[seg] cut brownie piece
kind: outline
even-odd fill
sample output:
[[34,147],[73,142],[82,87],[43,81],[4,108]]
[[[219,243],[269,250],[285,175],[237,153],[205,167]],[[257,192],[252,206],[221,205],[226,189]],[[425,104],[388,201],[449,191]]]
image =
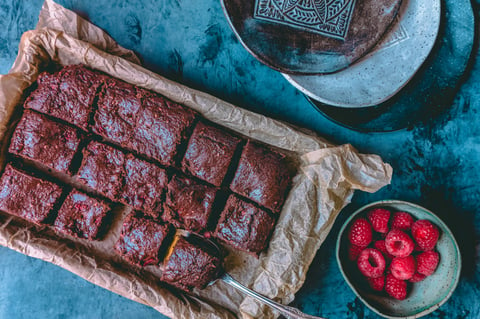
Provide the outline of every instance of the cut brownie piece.
[[151,219],[145,218],[142,214],[133,212],[124,221],[120,237],[115,246],[116,250],[122,258],[133,264],[143,266],[159,263],[162,246],[162,244],[169,234],[172,228],[167,224],[162,224]]
[[8,163],[0,180],[0,209],[8,213],[22,218],[34,223],[39,224],[44,223],[49,216],[55,203],[62,193],[62,188],[54,183],[28,175],[14,168]]
[[125,154],[121,151],[107,145],[92,141],[82,150],[83,158],[81,166],[78,171],[76,177],[79,181],[108,198],[115,201],[120,196],[123,185],[125,174]]
[[161,280],[186,291],[190,291],[194,288],[204,289],[209,283],[219,277],[222,271],[222,260],[215,249],[196,236],[190,236],[186,238],[182,236],[176,236],[174,242],[171,246],[164,263],[164,270],[162,274]]
[[241,140],[240,138],[234,136],[219,128],[199,122],[196,126],[190,139],[182,164],[182,169],[199,178],[216,186],[220,186],[224,180],[236,149]]
[[101,226],[104,220],[111,208],[106,202],[89,196],[77,190],[72,190],[63,203],[58,213],[58,215],[54,223],[54,226],[57,231],[80,238],[84,238],[92,240],[97,238],[101,235],[99,232]]
[[139,113],[137,125],[131,147],[135,150],[152,158],[167,166],[174,166],[179,148],[186,139],[188,130],[192,126],[197,114],[194,111],[183,106],[168,100],[161,96],[152,92],[141,89],[143,97],[142,102],[142,112]]
[[275,212],[279,212],[285,200],[292,176],[287,164],[285,155],[279,153],[259,144],[248,141],[242,152],[240,160],[233,180],[229,188],[234,192],[248,198],[262,206]]
[[191,231],[200,233],[206,231],[209,219],[212,212],[212,207],[217,191],[214,187],[201,184],[189,178],[179,176],[175,175],[169,183],[164,208],[164,220],[171,223],[176,227]]
[[[93,129],[96,133],[123,147],[134,151],[156,160],[162,164],[168,166],[174,165],[178,149],[185,139],[187,131],[192,125],[195,118],[195,112],[189,109],[168,100],[152,92],[132,86],[121,81],[112,79],[108,81],[101,93],[98,103],[98,110],[95,116],[95,125]],[[107,83],[117,83],[111,86]]]
[[125,183],[121,196],[121,201],[126,204],[134,207],[134,208],[142,210],[153,217],[158,218],[162,210],[162,197],[168,182],[167,175],[164,169],[151,163],[141,160],[130,154],[126,156],[125,167],[126,174]]
[[81,138],[78,130],[66,125],[55,122],[38,113],[32,111],[26,110],[16,128],[11,139],[11,143],[9,148],[9,152],[34,161],[57,171],[68,173],[73,158],[78,148]]
[[231,195],[228,199],[225,207],[221,214],[221,216],[214,234],[215,237],[238,249],[256,254],[258,254],[268,246],[268,241],[274,228],[275,219],[269,215],[266,211],[259,208],[252,204],[240,199],[235,195]]
[[108,78],[101,90],[97,104],[98,108],[94,116],[95,122],[93,129],[94,132],[108,139],[127,148],[131,142],[136,127],[137,115],[141,108],[141,95],[137,91],[136,87],[132,85],[114,78]]
[[37,80],[38,86],[36,90],[28,97],[25,103],[25,107],[33,109],[43,113],[51,115],[75,125],[85,130],[88,130],[88,122],[93,109],[93,104],[97,90],[102,83],[104,78],[102,74],[88,69],[81,65],[65,66],[62,70],[53,74],[46,73],[42,73]]

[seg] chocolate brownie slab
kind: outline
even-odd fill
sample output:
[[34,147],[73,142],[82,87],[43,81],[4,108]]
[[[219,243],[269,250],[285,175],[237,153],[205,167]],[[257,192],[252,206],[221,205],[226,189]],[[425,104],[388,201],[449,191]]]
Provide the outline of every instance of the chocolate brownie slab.
[[62,192],[62,188],[54,183],[38,178],[29,175],[14,168],[8,163],[0,180],[0,209],[8,213],[22,218],[33,223],[38,224],[44,223],[49,216],[57,200],[60,196]]
[[176,227],[191,231],[200,233],[206,231],[211,213],[217,190],[213,187],[198,183],[192,179],[183,176],[175,175],[172,178],[168,186],[164,208],[164,220],[170,223]]
[[216,228],[214,236],[231,246],[244,251],[258,254],[268,246],[268,241],[274,228],[275,219],[269,215],[266,211],[258,207],[239,198],[235,195],[230,195]]
[[137,158],[131,154],[128,154],[125,161],[125,184],[120,197],[121,201],[126,204],[132,206],[136,209],[142,210],[153,217],[158,218],[162,211],[163,198],[163,194],[167,186],[168,180],[165,170],[156,165]]
[[81,165],[75,177],[77,180],[106,197],[114,201],[119,198],[123,186],[125,174],[125,153],[108,145],[92,141],[82,151],[83,157]]
[[168,166],[174,165],[178,149],[186,138],[186,133],[195,119],[195,112],[178,104],[172,102],[155,93],[136,87],[116,79],[109,79],[100,94],[98,102],[98,109],[95,116],[94,132],[125,148],[139,153],[158,161],[162,164]]
[[279,212],[285,200],[292,176],[287,164],[286,159],[284,155],[252,141],[248,141],[242,152],[240,159],[233,181],[231,182],[230,189],[236,193],[250,199],[262,206],[275,212]]
[[16,128],[11,139],[11,143],[9,149],[10,153],[35,161],[59,172],[68,173],[73,158],[78,148],[81,138],[79,130],[60,123],[55,122],[34,111],[26,110]]
[[131,141],[136,127],[137,115],[141,108],[141,96],[135,86],[114,78],[108,78],[99,94],[97,105],[98,108],[94,116],[95,122],[92,129],[96,133],[124,147],[130,148]]
[[171,246],[164,263],[164,270],[162,274],[161,280],[186,291],[190,291],[194,288],[204,289],[209,283],[217,278],[220,274],[222,270],[222,260],[216,251],[203,242],[198,238],[194,239],[191,235],[188,239],[182,236],[176,236],[174,242]]
[[163,224],[145,217],[139,213],[134,212],[128,216],[124,221],[120,237],[115,246],[115,249],[119,255],[130,263],[141,266],[151,265],[155,265],[159,263],[162,244],[169,234],[172,228],[167,224]]
[[37,80],[38,86],[27,99],[25,103],[25,108],[30,108],[63,120],[86,130],[88,129],[88,122],[93,110],[93,105],[96,93],[104,78],[102,74],[91,70],[81,65],[71,65],[65,67],[58,72],[52,74],[46,73],[42,73]]
[[241,139],[230,134],[224,130],[201,122],[198,122],[189,141],[185,156],[182,162],[182,169],[187,172],[213,185],[217,186],[221,185],[230,166],[234,154]]
[[77,190],[72,190],[66,198],[58,212],[58,215],[54,223],[54,228],[59,232],[79,238],[85,238],[91,240],[97,239],[101,235],[99,231],[104,220],[108,213],[111,209],[109,204],[102,200],[94,198],[84,193]]

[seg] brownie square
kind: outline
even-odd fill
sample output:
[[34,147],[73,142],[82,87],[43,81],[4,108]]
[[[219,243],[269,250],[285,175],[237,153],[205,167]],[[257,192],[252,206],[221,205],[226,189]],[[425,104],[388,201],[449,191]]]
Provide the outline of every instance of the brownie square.
[[189,178],[176,175],[174,175],[168,185],[164,209],[164,220],[172,224],[176,227],[191,231],[200,233],[206,231],[217,191],[214,187],[201,184]]
[[230,189],[234,192],[245,197],[274,212],[279,212],[285,200],[292,176],[287,164],[286,159],[284,155],[252,141],[248,141],[242,152],[240,159],[233,181],[231,182]]
[[155,218],[158,218],[162,211],[163,198],[163,194],[168,182],[167,175],[165,170],[156,165],[137,158],[131,154],[128,154],[125,163],[125,170],[126,174],[125,181],[125,185],[122,191],[120,198],[122,202],[135,208],[143,211]]
[[190,291],[194,288],[204,289],[209,283],[219,277],[222,271],[222,260],[217,251],[210,247],[199,238],[191,236],[188,238],[181,236],[176,236],[174,241],[168,253],[164,263],[164,270],[162,274],[161,280],[181,289],[186,291]]
[[94,132],[122,146],[127,147],[130,145],[136,126],[136,118],[141,106],[141,96],[137,91],[136,87],[132,85],[114,78],[108,78],[99,95],[97,106],[97,110],[94,117],[95,121],[93,128]]
[[25,103],[25,108],[30,108],[49,115],[56,117],[86,130],[88,129],[88,123],[93,109],[93,105],[97,90],[103,81],[104,76],[81,65],[70,65],[53,74],[46,73],[42,73],[37,80],[38,86],[36,90],[28,97]]
[[216,186],[220,186],[225,178],[234,154],[241,139],[232,135],[221,129],[213,126],[198,122],[190,139],[182,164],[182,169],[190,174]]
[[111,208],[106,202],[89,196],[84,193],[77,190],[72,190],[66,198],[58,212],[58,215],[54,223],[54,228],[58,231],[74,237],[83,238],[91,240],[96,239],[101,235],[99,231],[104,220]]
[[131,213],[124,221],[120,237],[115,246],[116,251],[119,255],[130,263],[136,265],[143,266],[155,264],[155,265],[159,264],[162,244],[165,240],[171,231],[171,227],[167,224],[162,224],[156,221],[149,219],[138,213]]
[[168,100],[154,93],[142,90],[144,97],[142,101],[143,106],[142,110],[138,115],[138,119],[133,140],[129,147],[138,152],[158,161],[162,164],[168,166],[174,166],[179,148],[186,139],[188,130],[192,126],[196,116],[194,111]]
[[230,195],[217,225],[214,236],[231,246],[244,251],[258,254],[268,246],[268,242],[274,228],[275,219],[264,210],[239,198],[235,195]]
[[29,175],[14,168],[8,163],[0,180],[0,209],[10,214],[20,217],[36,224],[44,223],[49,216],[57,200],[60,196],[62,192],[62,188],[54,183],[38,178]]
[[16,128],[11,139],[11,143],[9,149],[10,153],[35,161],[59,172],[68,173],[73,158],[78,148],[81,138],[80,132],[76,129],[63,124],[58,123],[48,119],[43,115],[32,111],[26,110]]
[[112,200],[116,200],[120,196],[123,185],[125,174],[125,154],[121,151],[107,145],[93,141],[92,141],[82,150],[83,158],[81,165],[77,173],[76,178],[77,180],[106,197]]
[[144,155],[159,162],[164,165],[169,166],[174,165],[179,146],[185,140],[187,131],[195,119],[195,112],[189,109],[168,100],[152,92],[139,88],[112,78],[107,83],[100,94],[97,111],[95,117],[94,132],[123,147]]

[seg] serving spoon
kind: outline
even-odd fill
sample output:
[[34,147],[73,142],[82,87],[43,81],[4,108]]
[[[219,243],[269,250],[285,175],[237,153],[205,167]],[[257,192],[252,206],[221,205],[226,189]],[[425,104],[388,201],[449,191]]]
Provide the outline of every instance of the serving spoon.
[[[229,274],[225,270],[222,266],[222,272],[220,276],[210,282],[209,286],[215,283],[220,280],[242,292],[251,297],[267,305],[281,313],[284,317],[291,319],[327,319],[322,317],[318,317],[306,314],[295,308],[278,303],[269,298],[262,295],[248,288],[240,283],[236,280]],[[222,251],[218,245],[214,241],[210,239],[197,234],[190,233],[188,236],[196,236],[207,242],[218,252],[218,256],[223,256]]]
[[271,299],[264,296],[248,288],[240,283],[231,276],[227,272],[223,272],[223,274],[218,278],[210,283],[209,285],[211,285],[217,281],[220,280],[235,288],[249,296],[252,297],[261,302],[280,312],[284,317],[292,319],[326,319],[326,318],[309,315],[302,312],[296,308],[284,305],[276,302]]

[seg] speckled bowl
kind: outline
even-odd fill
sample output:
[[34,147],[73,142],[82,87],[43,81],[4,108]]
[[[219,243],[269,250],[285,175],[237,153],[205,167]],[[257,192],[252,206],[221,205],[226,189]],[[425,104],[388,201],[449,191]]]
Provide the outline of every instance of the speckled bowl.
[[[445,224],[435,214],[424,208],[411,203],[395,200],[387,200],[372,203],[361,208],[352,214],[342,227],[337,240],[336,251],[337,261],[341,272],[347,282],[357,296],[374,312],[386,318],[418,318],[434,311],[447,301],[455,289],[459,280],[461,268],[461,258],[458,245],[452,233]],[[350,261],[348,257],[348,230],[355,217],[365,216],[367,212],[374,208],[386,208],[393,212],[398,211],[406,211],[417,219],[428,219],[439,228],[441,233],[436,248],[440,255],[440,262],[434,274],[428,277],[424,281],[410,285],[406,300],[400,301],[378,292],[372,291],[358,273],[355,262]]]

